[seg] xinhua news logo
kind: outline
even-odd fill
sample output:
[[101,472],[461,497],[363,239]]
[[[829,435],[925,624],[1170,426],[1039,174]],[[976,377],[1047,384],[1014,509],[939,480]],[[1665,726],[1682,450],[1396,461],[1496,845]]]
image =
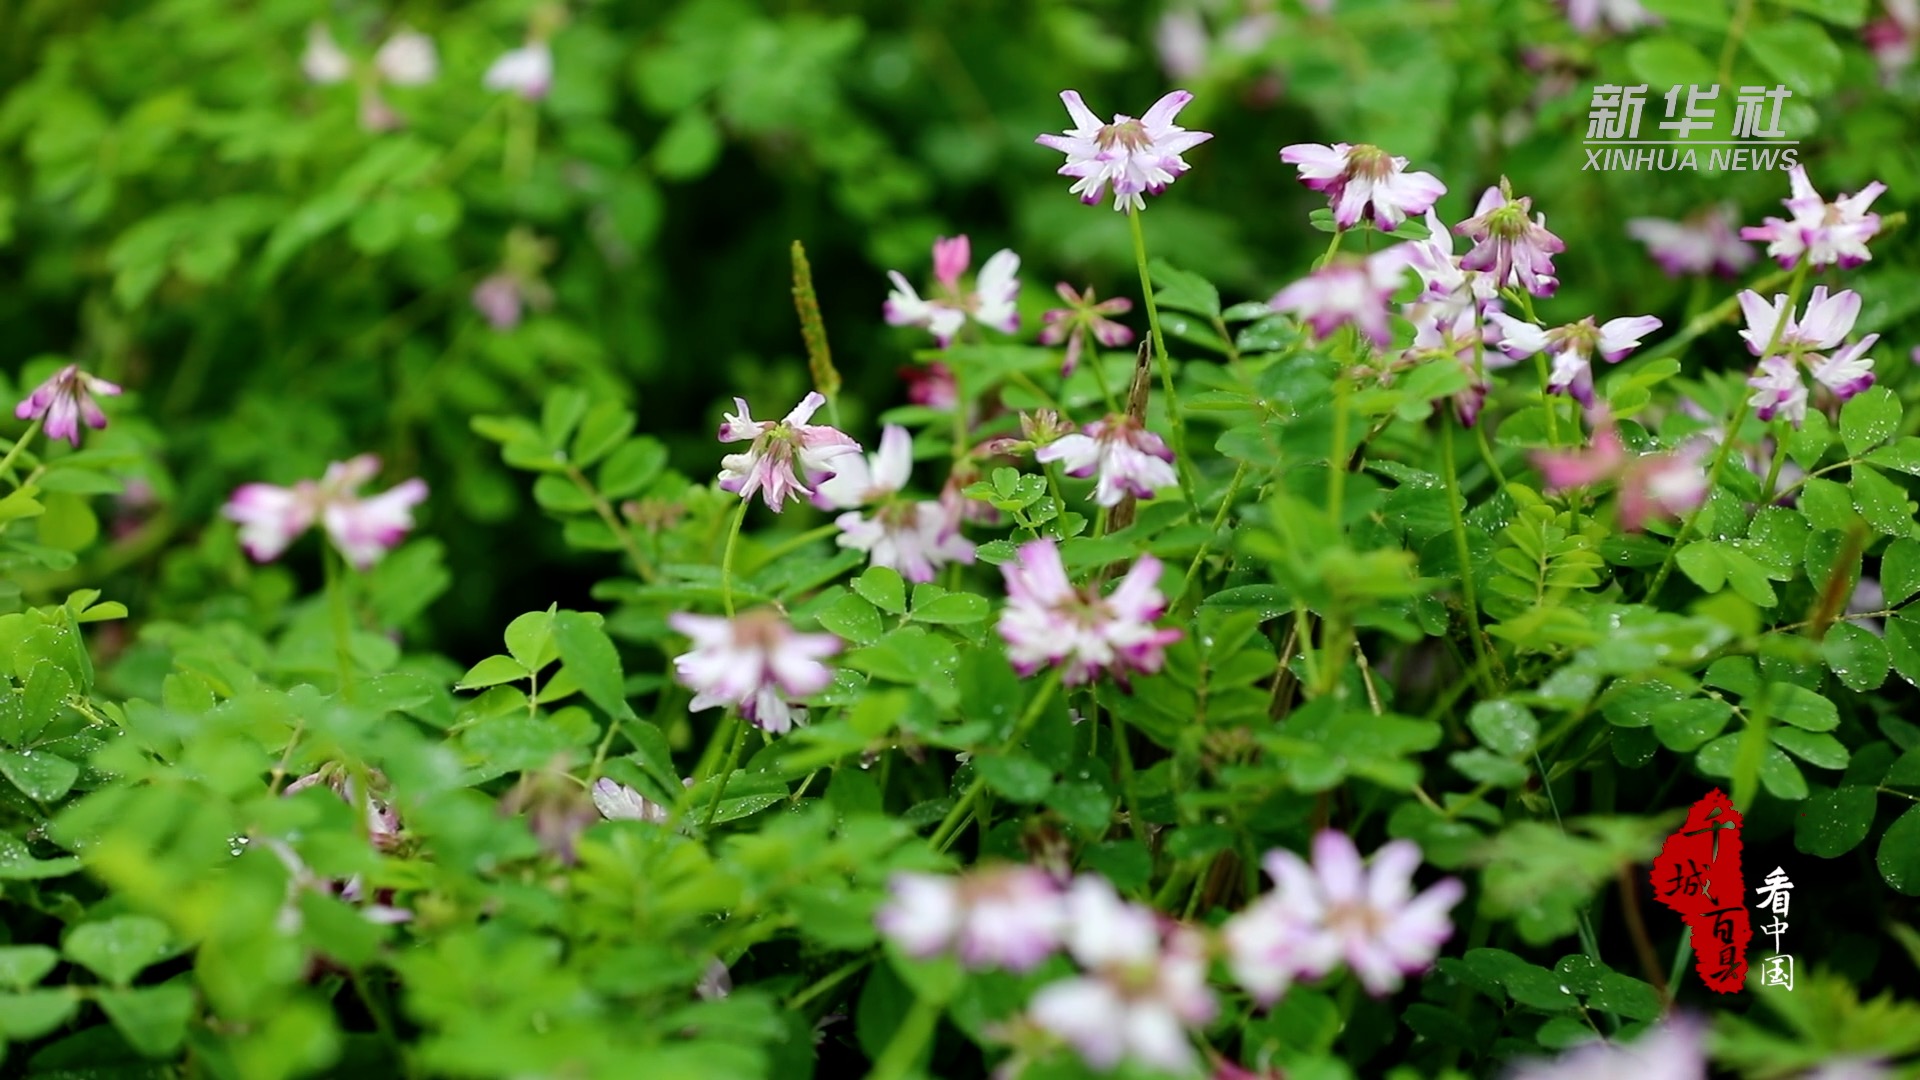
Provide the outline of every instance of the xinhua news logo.
[[1664,102],[1664,117],[1656,127],[1666,137],[1641,139],[1641,123],[1650,85],[1623,86],[1607,84],[1593,88],[1584,148],[1586,159],[1581,171],[1684,171],[1704,168],[1720,171],[1760,171],[1792,169],[1797,163],[1798,144],[1781,126],[1782,105],[1793,94],[1787,87],[1742,86],[1731,96],[1734,108],[1729,138],[1718,138],[1715,130],[1722,101],[1721,86],[1676,85],[1652,102]]

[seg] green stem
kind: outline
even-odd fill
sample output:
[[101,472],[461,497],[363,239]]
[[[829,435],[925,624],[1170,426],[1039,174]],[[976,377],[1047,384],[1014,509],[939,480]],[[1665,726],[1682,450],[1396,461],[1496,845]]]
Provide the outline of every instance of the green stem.
[[1097,348],[1087,350],[1090,354],[1084,361],[1093,370],[1094,377],[1109,413],[1116,414],[1123,410],[1114,395],[1104,369],[1103,359],[1099,354]]
[[1344,231],[1336,226],[1327,249],[1313,269],[1320,269],[1326,267],[1332,260],[1340,248],[1344,235]]
[[714,792],[702,823],[703,828],[711,826],[731,776],[738,764],[746,738],[748,725],[743,719],[735,718],[733,722],[735,727],[735,732],[727,757],[718,774]]
[[42,429],[44,421],[44,417],[36,417],[25,431],[4,456],[0,458],[0,475],[4,475],[27,446]]
[[[1670,575],[1675,565],[1678,552],[1697,527],[1700,518],[1709,506],[1720,477],[1751,407],[1749,398],[1742,397],[1729,421],[1708,475],[1707,496],[1688,516],[1675,536],[1646,594],[1646,599],[1650,602]],[[1792,273],[1785,311],[1776,323],[1767,346],[1760,354],[1762,358],[1772,355],[1779,344],[1783,332],[1797,305],[1810,263],[1803,259]]]
[[[961,827],[962,820],[978,797],[984,784],[984,779],[976,773],[975,777],[936,829],[929,842],[935,851],[944,851]],[[1040,687],[1017,722],[1003,749],[1013,750],[1043,712],[1059,685],[1060,668],[1050,668]]]
[[1117,754],[1121,772],[1122,792],[1127,807],[1130,830],[1136,840],[1144,845],[1148,842],[1146,827],[1139,814],[1134,765],[1125,723],[1117,714],[1112,714]]
[[1332,442],[1329,450],[1327,499],[1330,521],[1336,533],[1343,531],[1344,485],[1347,473],[1347,458],[1345,444],[1347,440],[1349,422],[1346,391],[1346,377],[1344,373],[1336,377],[1334,389]]
[[1464,521],[1463,507],[1464,503],[1457,475],[1452,417],[1443,415],[1442,462],[1456,555],[1459,561],[1463,606],[1478,670],[1484,672],[1488,691],[1492,691],[1492,664],[1479,622],[1474,567]]
[[1176,457],[1176,466],[1182,491],[1189,505],[1198,507],[1191,473],[1191,459],[1186,449],[1185,428],[1173,381],[1170,356],[1166,348],[1148,265],[1144,234],[1138,209],[1130,209],[1128,215],[1150,333],[1160,372]]
[[346,590],[344,557],[330,545],[324,545],[323,556],[325,587],[331,612],[333,633],[335,641],[341,697],[343,701],[352,701],[352,687],[353,661],[351,650],[351,617]]
[[1242,460],[1231,479],[1206,539],[1190,564],[1183,581],[1180,596],[1183,600],[1191,588],[1205,559],[1210,553],[1212,545],[1230,512],[1249,466]]
[[1476,424],[1474,429],[1479,450],[1482,457],[1498,487],[1503,491],[1507,484],[1507,479],[1498,464],[1486,434],[1485,428]]
[[905,1017],[868,1075],[868,1080],[900,1080],[911,1073],[917,1060],[931,1042],[936,1032],[938,1021],[945,1007],[944,1000],[923,996],[916,998],[914,1005]]
[[748,505],[748,500],[743,499],[731,525],[723,552],[722,573],[722,587],[724,612],[729,619],[735,615],[733,592],[732,569],[734,555]]
[[1683,926],[1667,982],[1673,996],[1677,998],[1682,976],[1691,951],[1690,929]]

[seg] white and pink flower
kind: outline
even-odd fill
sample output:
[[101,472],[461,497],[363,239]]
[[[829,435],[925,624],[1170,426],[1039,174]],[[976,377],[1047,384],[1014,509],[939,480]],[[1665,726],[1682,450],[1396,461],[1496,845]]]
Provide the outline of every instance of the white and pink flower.
[[1407,840],[1391,841],[1364,864],[1352,839],[1336,830],[1324,830],[1314,838],[1312,866],[1289,850],[1270,851],[1263,862],[1276,889],[1234,918],[1226,932],[1231,966],[1238,980],[1260,1000],[1275,1000],[1295,978],[1317,979],[1344,963],[1370,993],[1380,997],[1398,989],[1405,975],[1426,971],[1453,929],[1448,913],[1465,893],[1456,879],[1444,879],[1415,896],[1411,879],[1422,858],[1418,846]]
[[1308,324],[1316,340],[1326,340],[1339,325],[1350,324],[1382,350],[1391,344],[1391,298],[1403,282],[1410,255],[1399,245],[1363,258],[1336,258],[1325,266],[1276,293],[1268,305],[1277,312],[1291,313]]
[[1176,90],[1161,97],[1140,119],[1118,114],[1111,123],[1102,123],[1074,90],[1066,90],[1060,95],[1075,125],[1060,135],[1042,133],[1035,141],[1065,154],[1067,159],[1058,174],[1077,178],[1069,190],[1089,206],[1100,202],[1109,183],[1113,187],[1115,211],[1141,210],[1145,208],[1144,194],[1160,194],[1190,167],[1181,155],[1213,137],[1209,132],[1187,131],[1172,122],[1193,96],[1188,91]]
[[[909,481],[912,465],[912,437],[905,428],[889,424],[883,431],[878,450],[868,458],[847,456],[840,471],[817,487],[813,502],[824,509],[849,509],[836,518],[840,546],[869,553],[870,565],[890,567],[915,584],[933,581],[940,567],[952,563],[971,565],[975,556],[974,545],[961,535],[959,518],[953,507],[939,500],[910,500],[897,497]],[[872,506],[872,515],[852,511]]]
[[1448,188],[1431,173],[1406,171],[1409,160],[1368,144],[1337,143],[1332,145],[1302,143],[1287,146],[1278,153],[1284,162],[1297,166],[1300,180],[1310,189],[1328,194],[1335,223],[1341,230],[1353,228],[1367,209],[1371,208],[1373,222],[1380,231],[1393,232],[1407,217],[1427,214]]
[[1066,1041],[1087,1064],[1104,1072],[1127,1060],[1168,1072],[1189,1073],[1199,1065],[1189,1032],[1210,1022],[1217,1013],[1217,1002],[1207,984],[1208,955],[1205,940],[1191,928],[1161,922],[1151,910],[1122,900],[1104,878],[1083,876],[1075,880],[1067,897],[1067,948],[1086,972],[1048,984],[1034,995],[1026,1015],[1034,1025]]
[[1592,317],[1549,330],[1496,311],[1487,316],[1500,329],[1499,349],[1516,359],[1547,351],[1551,361],[1548,391],[1571,396],[1585,407],[1594,405],[1591,363],[1596,353],[1610,363],[1617,363],[1641,344],[1642,339],[1662,325],[1660,318],[1649,316],[1615,318],[1597,326]]
[[1867,242],[1879,233],[1880,216],[1869,211],[1872,204],[1887,186],[1876,180],[1854,194],[1845,194],[1828,204],[1810,183],[1804,166],[1796,165],[1789,171],[1791,195],[1782,202],[1793,215],[1789,218],[1766,217],[1762,226],[1743,227],[1740,234],[1743,239],[1767,242],[1766,254],[1777,259],[1783,268],[1793,269],[1803,257],[1815,268],[1835,264],[1847,269],[1872,259]]
[[933,334],[941,348],[945,348],[969,319],[1004,333],[1015,333],[1019,324],[1017,309],[1019,256],[1009,249],[1002,249],[987,259],[970,289],[963,286],[962,279],[970,264],[970,242],[966,235],[936,239],[932,248],[936,285],[931,297],[923,299],[899,271],[888,271],[894,287],[883,305],[884,316],[889,325],[923,327]]
[[1676,518],[1699,507],[1709,495],[1708,477],[1702,463],[1708,443],[1695,439],[1670,454],[1634,454],[1625,447],[1615,427],[1603,419],[1587,449],[1537,452],[1532,459],[1542,475],[1546,491],[1551,494],[1608,481],[1616,483],[1619,524],[1624,531],[1639,532],[1652,517]]
[[317,85],[330,85],[345,81],[352,74],[352,60],[340,47],[327,26],[321,23],[313,23],[308,28],[305,47],[300,58],[302,73],[311,82]]
[[951,951],[968,967],[1027,971],[1057,951],[1067,926],[1067,913],[1059,888],[1048,874],[1034,867],[1015,865],[973,871],[959,877],[911,872],[894,873],[889,882],[890,900],[876,912],[876,927],[910,956],[925,958]]
[[1489,273],[1496,287],[1519,287],[1536,296],[1551,296],[1558,287],[1551,256],[1565,250],[1563,241],[1545,228],[1545,213],[1533,215],[1530,197],[1513,198],[1508,181],[1503,177],[1499,186],[1486,189],[1478,203],[1474,215],[1454,227],[1454,231],[1475,240],[1475,245],[1461,260],[1464,269]]
[[1705,1080],[1708,1074],[1705,1044],[1705,1024],[1684,1016],[1665,1020],[1630,1042],[1601,1040],[1584,1044],[1550,1061],[1521,1061],[1507,1072],[1503,1080],[1614,1080],[1623,1076],[1637,1080]]
[[485,89],[513,93],[529,101],[541,101],[550,91],[553,78],[553,60],[550,48],[545,41],[536,40],[500,55],[489,67],[482,78]]
[[1068,580],[1055,541],[1043,537],[1019,547],[1016,560],[1001,567],[1010,597],[996,628],[1007,645],[1009,662],[1024,676],[1046,666],[1063,665],[1062,682],[1069,686],[1087,683],[1104,671],[1125,686],[1129,672],[1156,673],[1164,662],[1164,648],[1182,637],[1182,631],[1153,625],[1168,606],[1157,585],[1163,565],[1151,555],[1142,555],[1111,596],[1101,597],[1095,588],[1076,590]]
[[691,639],[693,648],[673,659],[677,679],[696,694],[688,708],[693,711],[736,705],[744,718],[770,734],[783,734],[805,721],[805,711],[792,705],[792,700],[819,693],[832,683],[832,671],[819,661],[840,651],[843,643],[835,635],[798,633],[774,610],[757,610],[732,619],[679,612],[668,617],[669,626]]
[[1147,498],[1178,483],[1173,453],[1161,438],[1130,417],[1117,414],[1087,425],[1082,433],[1067,434],[1036,450],[1035,459],[1042,463],[1060,461],[1068,475],[1081,478],[1097,475],[1094,500],[1101,506],[1115,506],[1127,496]]
[[810,392],[782,421],[754,421],[745,398],[734,398],[737,413],[726,414],[717,436],[722,443],[752,441],[749,451],[723,457],[719,486],[748,500],[759,492],[768,507],[778,513],[790,502],[814,494],[803,480],[819,483],[829,479],[840,469],[859,459],[860,447],[853,439],[831,426],[806,423],[827,400],[819,392]]
[[303,480],[290,487],[253,482],[237,488],[222,511],[222,515],[238,524],[242,546],[256,562],[271,562],[316,523],[320,524],[338,551],[358,570],[369,570],[411,530],[414,524],[413,508],[425,500],[429,491],[424,481],[413,477],[378,495],[363,498],[358,491],[379,473],[380,463],[376,455],[363,454],[342,462],[331,463],[320,481]]
[[1661,20],[1645,8],[1639,0],[1561,0],[1566,10],[1569,22],[1582,33],[1590,33],[1602,25],[1617,33],[1626,33],[1647,26],[1659,25]]
[[602,817],[610,821],[629,820],[663,823],[669,819],[668,809],[647,799],[634,789],[602,776],[595,783],[591,791],[591,798]]
[[1631,218],[1626,223],[1626,234],[1645,245],[1649,254],[1671,276],[1711,273],[1727,277],[1734,277],[1755,261],[1757,254],[1739,235],[1735,207],[1730,203],[1719,203],[1681,221],[1647,217]]
[[374,58],[375,71],[387,82],[399,86],[416,86],[430,82],[438,75],[439,65],[437,50],[431,38],[412,29],[402,29],[387,39],[376,52]]
[[49,439],[63,439],[76,447],[81,444],[81,424],[96,430],[103,429],[109,421],[93,396],[117,396],[123,392],[120,386],[82,371],[77,364],[68,364],[46,379],[15,407],[15,418],[23,420],[44,420],[44,429]]
[[1809,397],[1800,375],[1801,364],[1838,401],[1846,401],[1875,383],[1872,359],[1865,354],[1880,340],[1876,332],[1837,349],[1852,330],[1861,309],[1861,296],[1849,289],[1831,295],[1823,284],[1814,288],[1803,311],[1797,317],[1786,294],[1776,294],[1771,304],[1749,289],[1737,294],[1747,325],[1740,333],[1752,354],[1762,357],[1748,384],[1755,392],[1749,400],[1762,420],[1784,417],[1798,427],[1803,422]]

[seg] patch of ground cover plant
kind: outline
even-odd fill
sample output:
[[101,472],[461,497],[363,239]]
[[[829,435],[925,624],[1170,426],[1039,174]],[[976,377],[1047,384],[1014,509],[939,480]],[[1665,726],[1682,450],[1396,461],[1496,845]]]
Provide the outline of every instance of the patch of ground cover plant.
[[[1701,286],[1684,316],[1579,309],[1560,289],[1556,256],[1622,239],[1547,227],[1553,196],[1514,177],[1449,196],[1448,178],[1370,144],[1290,144],[1271,167],[1328,198],[1298,230],[1325,253],[1278,293],[1229,305],[1157,221],[1220,147],[1178,123],[1188,92],[1106,120],[1068,90],[1068,129],[1039,136],[1085,203],[1124,222],[1139,280],[1106,300],[1068,283],[1034,330],[1011,249],[975,262],[967,237],[941,238],[927,263],[872,283],[885,322],[929,334],[898,407],[867,421],[844,390],[803,249],[792,249],[794,305],[808,357],[805,396],[740,389],[705,454],[677,472],[640,411],[562,379],[533,410],[471,416],[473,446],[493,443],[570,545],[606,559],[593,604],[523,614],[465,671],[399,634],[450,581],[431,547],[437,491],[369,454],[235,488],[202,535],[238,581],[237,558],[322,569],[309,594],[267,570],[214,618],[144,621],[102,669],[98,638],[137,612],[65,574],[101,531],[94,500],[126,492],[143,401],[75,364],[29,364],[6,457],[1,542],[31,604],[0,618],[0,761],[7,944],[0,946],[0,1021],[10,1069],[203,1075],[718,1076],[1461,1075],[1898,1075],[1920,1047],[1920,1007],[1890,992],[1920,960],[1909,897],[1920,891],[1920,733],[1881,688],[1920,679],[1909,600],[1920,591],[1920,546],[1905,476],[1920,473],[1898,297],[1874,296],[1884,254],[1910,234],[1874,183],[1837,195],[1814,166],[1779,177],[1786,208],[1740,230],[1773,261],[1728,257],[1727,225],[1640,229],[1670,270],[1737,270],[1742,283]],[[1800,982],[1728,999],[1704,993],[1644,871],[1688,803],[1718,785],[1747,816],[1747,866],[1792,869]],[[537,245],[526,239],[472,301],[490,321],[539,302]],[[490,90],[541,100],[552,64],[540,24],[484,76]],[[407,38],[379,70],[396,86],[422,71],[421,43]],[[325,85],[341,64],[314,35],[306,74]]]

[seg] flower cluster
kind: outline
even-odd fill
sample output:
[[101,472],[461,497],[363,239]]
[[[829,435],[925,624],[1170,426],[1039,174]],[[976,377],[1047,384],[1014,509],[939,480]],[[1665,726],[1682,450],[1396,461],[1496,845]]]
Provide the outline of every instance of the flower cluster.
[[1084,478],[1097,475],[1094,497],[1098,505],[1113,507],[1126,497],[1151,498],[1157,491],[1176,486],[1178,479],[1172,463],[1175,457],[1162,439],[1131,417],[1117,414],[1087,425],[1083,432],[1063,435],[1037,450],[1034,457],[1041,463],[1060,462],[1071,477]]
[[843,643],[831,634],[796,633],[784,618],[773,610],[756,610],[734,618],[677,613],[669,617],[669,626],[691,639],[693,648],[673,659],[677,679],[697,695],[688,706],[691,711],[730,706],[738,708],[742,717],[770,734],[783,734],[806,721],[806,712],[792,702],[820,692],[832,682],[832,673],[820,660],[839,652]]
[[801,476],[814,483],[831,479],[835,472],[859,459],[860,447],[853,439],[832,426],[807,423],[827,399],[818,392],[811,392],[780,421],[754,421],[745,398],[734,398],[737,413],[727,413],[716,437],[722,442],[752,442],[748,451],[723,457],[719,486],[749,500],[758,492],[771,510],[781,512],[790,501],[814,495]]
[[1180,89],[1162,96],[1138,119],[1121,114],[1104,125],[1074,90],[1066,90],[1060,95],[1075,125],[1061,134],[1041,134],[1035,141],[1065,154],[1067,160],[1057,173],[1077,178],[1069,190],[1089,205],[1100,203],[1109,184],[1113,190],[1115,211],[1144,210],[1144,194],[1160,194],[1190,167],[1181,155],[1213,137],[1210,133],[1187,130],[1172,121],[1192,99],[1191,93]]
[[425,481],[413,477],[378,495],[362,498],[358,490],[378,474],[381,462],[375,455],[365,454],[330,464],[320,481],[303,480],[288,488],[255,481],[235,490],[221,513],[239,525],[240,544],[256,562],[273,561],[313,525],[319,523],[342,556],[356,569],[369,570],[413,528],[413,508],[426,499],[428,491]]
[[1335,225],[1342,230],[1353,228],[1367,208],[1371,208],[1374,225],[1382,232],[1392,232],[1409,216],[1425,215],[1448,188],[1429,172],[1406,172],[1409,160],[1371,145],[1338,143],[1331,146],[1319,144],[1294,144],[1279,151],[1282,160],[1298,167],[1301,181],[1311,189],[1329,194]]
[[1040,343],[1050,346],[1066,345],[1061,371],[1062,377],[1070,376],[1076,369],[1088,336],[1107,348],[1123,348],[1135,339],[1131,329],[1105,317],[1130,311],[1133,303],[1129,298],[1119,297],[1097,302],[1092,286],[1087,287],[1083,293],[1075,290],[1069,283],[1061,282],[1056,285],[1056,292],[1068,306],[1044,312]]
[[1454,227],[1454,231],[1472,239],[1476,244],[1460,261],[1464,269],[1490,273],[1496,287],[1519,287],[1537,297],[1551,296],[1558,287],[1551,256],[1566,249],[1562,240],[1545,228],[1545,213],[1533,215],[1531,197],[1515,198],[1505,176],[1498,186],[1485,190],[1472,216]]
[[1167,609],[1158,587],[1162,564],[1151,555],[1142,555],[1110,596],[1100,596],[1095,585],[1076,590],[1069,582],[1055,542],[1042,537],[1019,547],[1016,560],[1001,566],[1009,596],[997,628],[1007,647],[1009,661],[1025,676],[1045,667],[1063,665],[1062,682],[1068,686],[1080,685],[1105,672],[1124,685],[1130,672],[1157,672],[1164,661],[1164,648],[1184,636],[1179,629],[1155,627],[1154,623]]
[[890,325],[922,327],[933,334],[941,348],[947,347],[969,319],[1009,335],[1018,329],[1019,321],[1016,304],[1019,291],[1017,275],[1020,264],[1019,256],[1007,248],[997,252],[986,260],[970,289],[961,282],[971,263],[969,237],[937,238],[932,249],[936,286],[933,296],[923,299],[899,271],[888,271],[894,287],[882,307],[885,318]]
[[96,430],[104,429],[108,419],[94,399],[94,395],[117,396],[123,392],[120,386],[82,371],[77,364],[67,364],[40,384],[15,408],[15,418],[25,420],[43,420],[48,438],[65,440],[76,447],[81,443],[81,423]]
[[[961,535],[958,506],[950,501],[899,499],[912,470],[912,436],[905,428],[890,424],[884,428],[878,451],[869,457],[847,456],[839,472],[819,485],[813,499],[821,508],[849,510],[835,519],[840,531],[839,546],[868,552],[871,565],[893,568],[911,583],[932,582],[939,568],[950,563],[969,565],[974,561],[974,545]],[[871,515],[858,512],[862,507],[872,507]]]
[[1872,259],[1866,243],[1879,233],[1881,219],[1868,208],[1887,187],[1877,180],[1853,195],[1844,194],[1829,204],[1813,187],[1803,166],[1797,164],[1789,172],[1791,195],[1782,202],[1791,213],[1791,218],[1765,217],[1763,225],[1743,227],[1740,234],[1743,239],[1767,242],[1766,254],[1777,259],[1783,268],[1795,268],[1803,257],[1815,268],[1836,264],[1847,269]]
[[1499,348],[1515,360],[1544,352],[1551,358],[1548,392],[1569,395],[1586,407],[1594,406],[1591,362],[1596,353],[1610,363],[1617,363],[1641,344],[1641,339],[1659,328],[1663,322],[1655,316],[1621,317],[1596,325],[1592,317],[1549,330],[1497,311],[1487,316],[1499,327]]
[[1776,294],[1771,304],[1750,289],[1737,295],[1748,326],[1740,332],[1752,353],[1762,358],[1747,384],[1755,391],[1749,402],[1763,421],[1783,417],[1799,427],[1805,419],[1809,393],[1800,373],[1801,365],[1838,401],[1844,401],[1873,385],[1873,361],[1866,354],[1880,338],[1876,332],[1842,347],[1842,342],[1851,332],[1861,309],[1861,297],[1850,289],[1829,295],[1826,286],[1816,286],[1798,318],[1787,295]]
[[902,871],[889,880],[890,899],[876,914],[876,926],[904,952],[920,959],[952,952],[968,968],[1032,971],[1059,951],[1073,959],[1076,971],[1042,985],[1025,1010],[1024,1026],[1068,1045],[1091,1067],[1108,1071],[1126,1060],[1170,1072],[1190,1072],[1198,1063],[1190,1034],[1212,1021],[1219,1009],[1207,975],[1214,956],[1223,956],[1235,981],[1263,1007],[1277,1002],[1296,981],[1320,979],[1344,964],[1376,996],[1397,990],[1404,976],[1426,970],[1453,929],[1448,914],[1464,893],[1459,882],[1448,878],[1415,895],[1411,879],[1422,858],[1410,841],[1392,841],[1365,864],[1349,836],[1328,829],[1314,839],[1312,865],[1281,849],[1265,858],[1276,886],[1214,932],[1168,919],[1143,905],[1123,899],[1106,878],[1084,873],[1066,883],[1030,866],[998,866],[954,877]]
[[1757,257],[1751,247],[1742,240],[1736,227],[1736,212],[1731,203],[1719,203],[1681,221],[1636,216],[1626,222],[1627,235],[1645,244],[1649,253],[1668,275],[1679,276],[1710,272],[1731,278],[1753,263]]
[[1701,465],[1707,443],[1695,439],[1671,454],[1634,454],[1626,448],[1615,426],[1602,415],[1590,446],[1581,450],[1536,452],[1533,459],[1549,494],[1610,481],[1617,485],[1619,525],[1628,532],[1639,531],[1650,517],[1677,517],[1702,505],[1708,494],[1708,479]]

